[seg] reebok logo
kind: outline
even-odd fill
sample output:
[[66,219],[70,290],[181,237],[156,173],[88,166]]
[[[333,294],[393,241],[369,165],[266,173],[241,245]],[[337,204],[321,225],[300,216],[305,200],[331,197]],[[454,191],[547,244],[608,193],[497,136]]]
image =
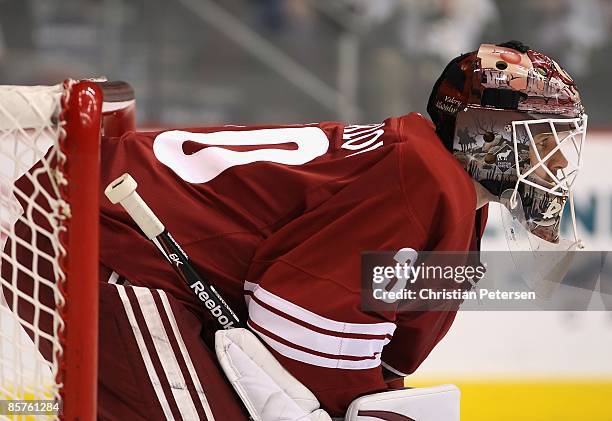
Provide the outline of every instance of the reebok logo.
[[190,285],[190,289],[192,289],[198,298],[204,305],[208,309],[210,313],[223,327],[223,329],[229,329],[234,327],[233,324],[234,322],[229,320],[223,313],[219,304],[212,299],[210,295],[205,289],[204,285],[199,281],[197,281]]

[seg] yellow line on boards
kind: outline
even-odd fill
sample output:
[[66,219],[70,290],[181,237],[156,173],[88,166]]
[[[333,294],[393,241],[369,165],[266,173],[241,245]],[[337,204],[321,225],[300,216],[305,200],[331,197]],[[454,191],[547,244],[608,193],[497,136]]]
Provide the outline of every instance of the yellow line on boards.
[[453,383],[461,389],[461,421],[514,421],[518,420],[555,421],[612,421],[612,380],[531,380],[519,381],[515,379],[509,381],[497,380],[468,380],[450,379],[443,381],[412,380],[407,379],[406,385],[412,387],[423,387],[446,383]]

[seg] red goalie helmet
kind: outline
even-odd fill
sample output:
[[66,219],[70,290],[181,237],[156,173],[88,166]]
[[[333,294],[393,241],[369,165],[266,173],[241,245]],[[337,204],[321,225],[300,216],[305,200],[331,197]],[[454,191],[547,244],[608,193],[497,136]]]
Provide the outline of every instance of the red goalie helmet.
[[[553,244],[555,249],[570,249],[581,245],[576,232],[573,206],[572,187],[581,165],[582,147],[585,139],[587,120],[574,80],[554,60],[514,40],[500,45],[482,44],[478,50],[458,57],[449,63],[435,84],[429,99],[427,110],[436,126],[438,135],[472,177],[498,198],[509,210],[507,237],[517,242],[528,242],[528,248],[541,250]],[[568,201],[574,229],[574,237],[564,242],[560,236],[560,221],[566,203]],[[517,232],[517,223],[525,230],[524,235]]]

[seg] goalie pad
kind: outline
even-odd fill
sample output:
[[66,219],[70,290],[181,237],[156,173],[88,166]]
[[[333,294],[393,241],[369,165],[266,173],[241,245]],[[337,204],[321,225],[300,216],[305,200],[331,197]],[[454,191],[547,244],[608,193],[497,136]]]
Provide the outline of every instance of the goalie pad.
[[292,420],[311,421],[331,421],[330,416],[323,410],[315,396],[303,385],[284,369],[276,359],[251,331],[241,328],[236,328],[227,330],[218,330],[215,335],[215,346],[216,354],[222,368],[230,382],[242,400],[253,420],[258,421],[288,421]]
[[448,384],[434,387],[405,389],[379,393],[363,396],[353,401],[349,407],[345,417],[345,421],[361,421],[384,420],[411,421],[460,421],[460,391],[456,386]]

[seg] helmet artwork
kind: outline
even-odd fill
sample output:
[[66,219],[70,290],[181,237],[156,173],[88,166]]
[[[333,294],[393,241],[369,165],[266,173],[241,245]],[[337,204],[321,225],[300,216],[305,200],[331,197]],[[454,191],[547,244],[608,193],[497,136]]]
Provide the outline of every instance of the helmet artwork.
[[436,83],[429,99],[427,110],[436,126],[438,135],[471,176],[500,200],[516,218],[520,218],[527,232],[550,244],[560,244],[560,222],[565,204],[569,201],[575,236],[569,243],[573,246],[579,245],[573,209],[572,187],[581,163],[582,148],[585,138],[587,121],[576,85],[572,79],[554,60],[515,41],[499,45],[484,44],[476,51],[462,55],[451,62]]

